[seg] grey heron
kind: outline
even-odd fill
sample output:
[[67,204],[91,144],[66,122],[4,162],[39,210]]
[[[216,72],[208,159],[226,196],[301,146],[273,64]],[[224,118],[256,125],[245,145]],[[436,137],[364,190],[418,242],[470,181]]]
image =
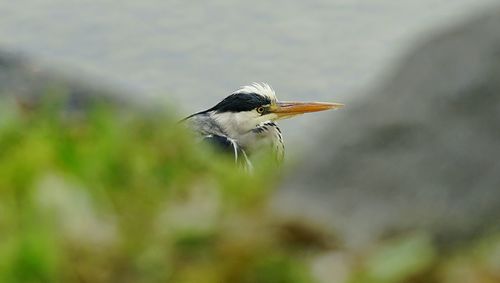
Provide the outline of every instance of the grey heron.
[[253,84],[241,87],[214,106],[206,110],[191,115],[183,119],[203,140],[212,144],[218,148],[233,154],[236,162],[243,160],[248,167],[252,166],[247,155],[263,148],[271,148],[277,160],[281,162],[284,157],[284,145],[282,133],[275,121],[310,112],[314,112],[340,108],[345,105],[339,103],[278,101],[274,90],[267,83],[253,83]]

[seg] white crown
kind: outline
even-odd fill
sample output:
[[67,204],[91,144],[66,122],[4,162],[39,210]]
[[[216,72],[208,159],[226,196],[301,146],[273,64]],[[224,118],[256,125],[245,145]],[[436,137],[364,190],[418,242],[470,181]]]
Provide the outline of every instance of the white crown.
[[239,89],[233,92],[233,94],[240,93],[253,93],[269,98],[272,102],[276,102],[277,100],[275,92],[267,83],[255,83],[255,82],[250,85],[240,87]]

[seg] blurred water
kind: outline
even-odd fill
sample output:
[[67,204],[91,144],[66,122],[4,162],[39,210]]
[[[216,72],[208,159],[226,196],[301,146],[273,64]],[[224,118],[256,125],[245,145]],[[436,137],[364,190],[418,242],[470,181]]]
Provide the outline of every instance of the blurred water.
[[[98,0],[79,1],[69,0],[7,1],[0,1],[0,47],[22,51],[52,65],[72,70],[75,75],[82,71],[93,78],[99,78],[130,90],[135,95],[154,100],[173,100],[180,103],[179,111],[184,114],[208,107],[240,85],[255,81],[265,81],[273,85],[281,99],[297,100],[302,99],[334,101],[355,103],[354,98],[373,83],[384,70],[421,36],[437,27],[442,28],[490,6],[499,0],[414,0],[410,1],[366,0],[268,1],[262,3],[224,0],[207,2],[172,0],[168,1]],[[338,113],[324,113],[282,123],[289,145],[296,147],[306,144],[307,138],[317,130],[322,117]]]

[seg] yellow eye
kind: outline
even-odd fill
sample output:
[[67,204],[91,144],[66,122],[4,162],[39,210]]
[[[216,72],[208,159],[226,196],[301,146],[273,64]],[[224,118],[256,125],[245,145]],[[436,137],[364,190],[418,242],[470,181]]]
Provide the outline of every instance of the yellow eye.
[[258,113],[262,114],[264,111],[264,107],[260,106],[262,107],[258,107],[256,110]]

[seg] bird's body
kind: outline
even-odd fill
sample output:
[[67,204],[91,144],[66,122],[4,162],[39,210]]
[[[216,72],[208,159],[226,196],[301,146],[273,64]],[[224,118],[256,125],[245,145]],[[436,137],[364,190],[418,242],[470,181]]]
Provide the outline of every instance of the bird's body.
[[196,113],[184,119],[195,132],[199,134],[202,139],[217,146],[217,147],[233,154],[236,161],[243,160],[247,165],[252,166],[247,155],[263,148],[270,148],[279,162],[284,158],[284,145],[281,131],[274,121],[290,117],[307,112],[321,111],[340,107],[342,104],[320,103],[278,102],[274,90],[267,84],[255,84],[244,86],[237,90],[210,109]]

